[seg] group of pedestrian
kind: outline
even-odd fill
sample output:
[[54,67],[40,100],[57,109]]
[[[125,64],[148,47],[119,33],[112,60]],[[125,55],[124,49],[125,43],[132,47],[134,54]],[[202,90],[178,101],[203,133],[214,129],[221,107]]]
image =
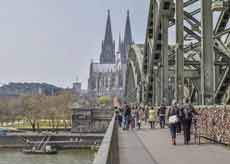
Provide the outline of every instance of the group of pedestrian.
[[139,105],[130,105],[126,104],[122,107],[118,108],[116,108],[116,114],[117,114],[116,118],[119,125],[121,127],[125,130],[132,129],[140,129],[143,124],[150,127],[152,129],[154,129],[156,125],[157,120],[159,120],[160,126],[162,128],[166,127],[165,126],[166,110],[166,106],[162,104],[160,108],[159,109],[152,107],[154,106],[138,104]]
[[176,133],[181,133],[182,129],[184,133],[184,144],[189,144],[191,137],[190,138],[191,134],[190,135],[191,130],[192,120],[194,115],[198,115],[193,106],[189,103],[189,99],[185,99],[184,103],[182,104],[178,104],[176,100],[173,100],[172,105],[169,110],[168,112],[168,116],[167,117],[169,121],[169,126],[172,139],[172,144],[175,145],[176,145]]
[[145,118],[145,113],[144,109],[137,105],[132,105],[124,104],[122,107],[118,108],[116,108],[116,116],[119,127],[120,127],[124,130],[127,130],[136,128],[140,129],[141,127],[141,123]]
[[124,130],[135,129],[139,129],[141,128],[143,124],[147,126],[148,124],[150,129],[154,129],[156,126],[156,122],[160,122],[159,123],[160,128],[165,128],[166,122],[167,122],[169,127],[173,145],[176,145],[176,139],[177,133],[181,133],[183,130],[184,138],[184,144],[189,144],[189,143],[191,139],[191,133],[190,135],[193,116],[198,114],[195,110],[193,106],[189,103],[189,99],[185,99],[183,103],[184,104],[180,104],[175,100],[173,100],[172,104],[169,108],[163,103],[161,104],[159,108],[154,107],[149,105],[144,105],[140,104],[136,105],[130,105],[126,103],[121,107],[120,108],[116,108],[116,119],[118,123],[119,126]]

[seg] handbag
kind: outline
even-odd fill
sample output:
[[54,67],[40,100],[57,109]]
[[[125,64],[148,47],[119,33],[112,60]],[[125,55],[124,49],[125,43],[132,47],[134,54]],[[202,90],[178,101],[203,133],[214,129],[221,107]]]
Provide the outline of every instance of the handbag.
[[179,119],[177,115],[173,115],[169,117],[169,124],[174,124],[179,122]]

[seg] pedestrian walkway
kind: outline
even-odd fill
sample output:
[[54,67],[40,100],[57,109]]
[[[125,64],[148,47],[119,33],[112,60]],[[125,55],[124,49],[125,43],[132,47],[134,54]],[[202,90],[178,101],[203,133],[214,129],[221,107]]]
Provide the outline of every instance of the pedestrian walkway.
[[125,131],[119,130],[119,138],[120,160],[120,164],[195,164],[229,164],[230,160],[230,149],[221,146],[209,144],[204,144],[198,145],[192,144],[187,146],[183,144],[183,136],[179,135],[177,138],[177,145],[175,146],[171,145],[170,135],[169,137],[168,129],[156,129],[152,130],[148,129],[144,129],[137,131]]

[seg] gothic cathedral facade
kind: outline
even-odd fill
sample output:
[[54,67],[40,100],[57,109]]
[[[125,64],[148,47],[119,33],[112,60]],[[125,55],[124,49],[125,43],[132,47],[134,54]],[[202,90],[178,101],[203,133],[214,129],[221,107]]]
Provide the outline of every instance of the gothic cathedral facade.
[[116,54],[115,42],[113,39],[110,11],[108,11],[104,40],[102,41],[100,58],[100,62],[96,62],[92,61],[90,65],[90,69],[88,83],[88,91],[90,95],[95,96],[114,96],[123,97],[125,85],[125,81],[128,55],[128,49],[130,45],[134,43],[132,37],[131,25],[130,20],[130,15],[128,10],[125,28],[124,39],[122,40],[120,35],[119,38],[118,51]]

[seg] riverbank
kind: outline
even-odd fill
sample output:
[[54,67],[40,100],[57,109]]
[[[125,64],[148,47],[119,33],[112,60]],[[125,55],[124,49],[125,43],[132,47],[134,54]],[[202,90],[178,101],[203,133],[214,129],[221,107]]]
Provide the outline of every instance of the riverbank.
[[95,152],[90,150],[63,150],[59,151],[57,155],[28,155],[24,154],[19,150],[21,149],[0,149],[0,154],[1,164],[34,164],[32,163],[41,164],[64,164],[62,163],[69,164],[92,164],[92,160],[93,162]]
[[33,145],[39,144],[45,136],[49,135],[50,139],[47,143],[47,144],[52,145],[60,149],[91,149],[92,147],[96,147],[101,144],[104,134],[98,133],[100,134],[94,133],[72,133],[68,132],[48,133],[43,133],[25,132],[21,132],[19,133],[15,132],[13,133],[9,133],[8,132],[6,136],[0,136],[0,148],[21,148],[30,147]]

